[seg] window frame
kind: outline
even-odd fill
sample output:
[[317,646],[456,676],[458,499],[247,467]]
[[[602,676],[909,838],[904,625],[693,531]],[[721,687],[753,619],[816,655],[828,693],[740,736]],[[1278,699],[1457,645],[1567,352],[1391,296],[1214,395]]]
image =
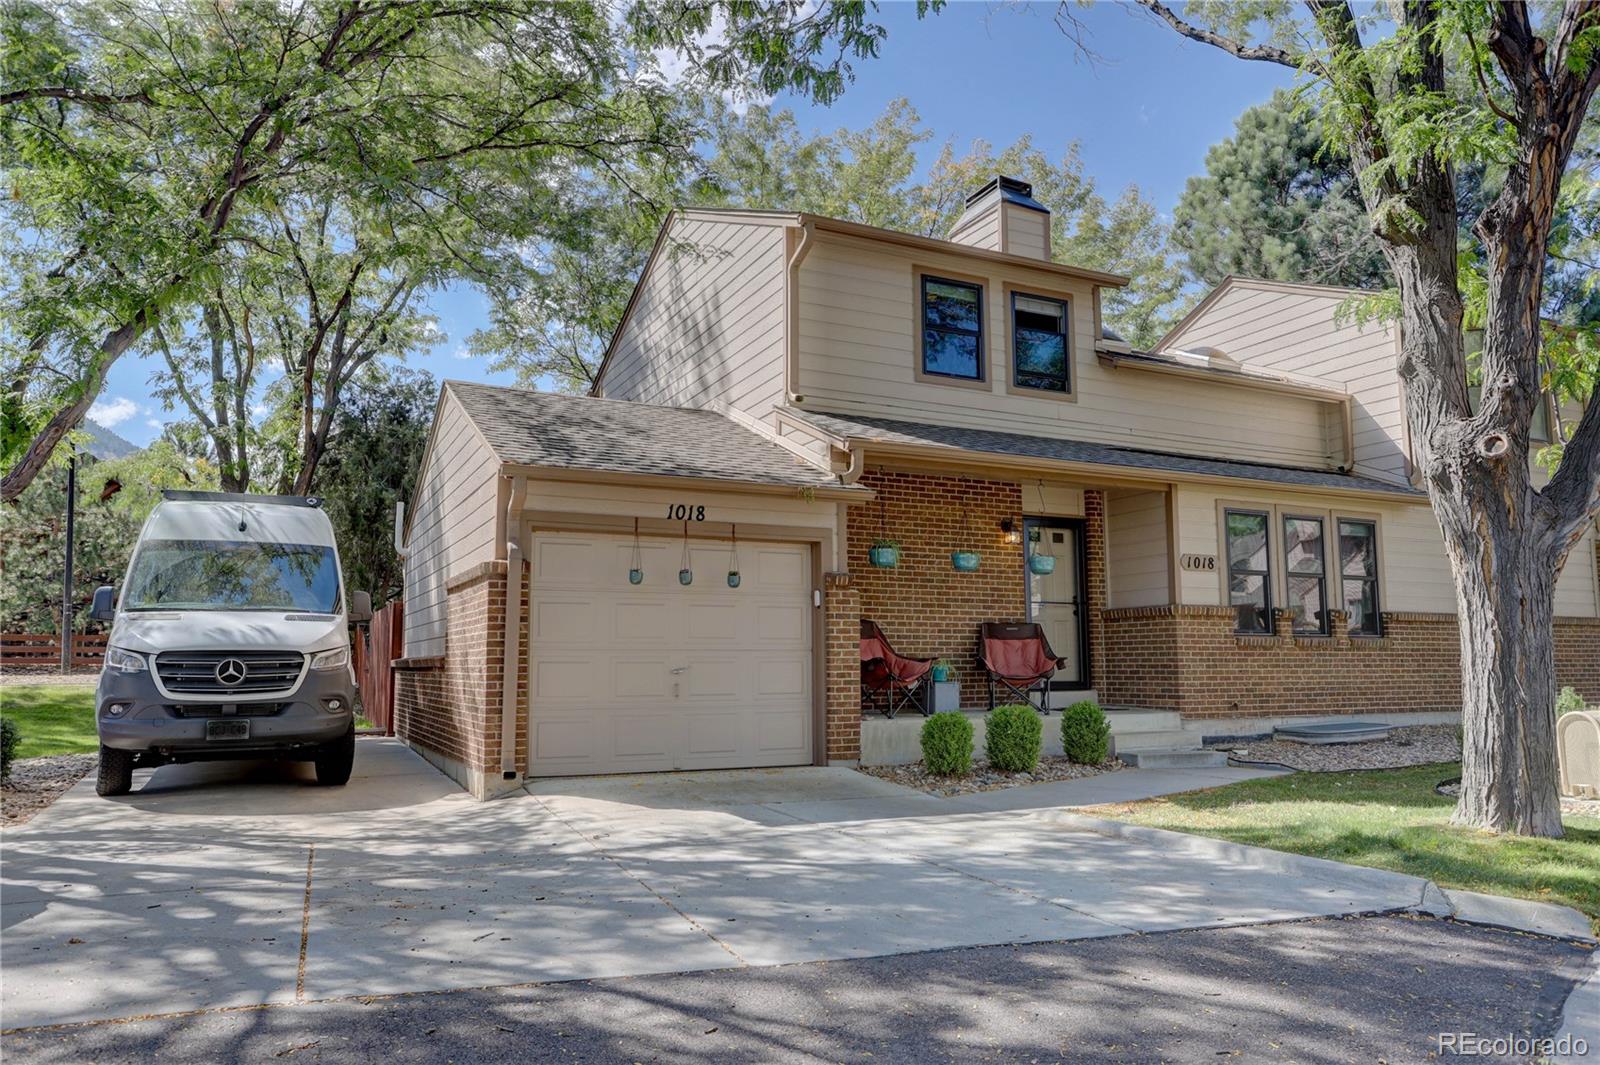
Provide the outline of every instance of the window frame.
[[[1349,578],[1357,583],[1371,582],[1374,586],[1374,598],[1376,621],[1376,630],[1358,632],[1347,625],[1347,635],[1353,639],[1373,639],[1384,637],[1383,603],[1384,599],[1384,564],[1385,554],[1382,531],[1382,523],[1377,515],[1335,511],[1333,517],[1336,543],[1340,535],[1339,524],[1346,522],[1364,524],[1372,527],[1375,558],[1373,576],[1369,578]],[[1339,609],[1345,609],[1346,598],[1345,591],[1346,576],[1341,555],[1337,567],[1340,594]]]
[[[988,351],[988,281],[983,278],[916,266],[914,270],[915,287],[914,352],[914,379],[919,382],[991,391]],[[979,377],[973,378],[927,371],[924,335],[926,328],[927,285],[930,281],[975,288],[978,294],[978,328],[975,334],[954,330],[940,330],[961,335],[975,335],[977,339],[977,366]]]
[[[1002,286],[1007,316],[1005,333],[1006,355],[1006,391],[1010,394],[1069,402],[1077,402],[1077,376],[1075,362],[1076,346],[1073,342],[1074,314],[1073,296],[1069,292],[1005,282]],[[1064,332],[1066,367],[1066,390],[1060,392],[1017,384],[1016,335],[1016,300],[1018,296],[1062,303],[1065,316]]]
[[[1243,636],[1273,636],[1276,632],[1276,619],[1274,603],[1276,590],[1273,575],[1273,527],[1276,509],[1273,505],[1222,503],[1220,505],[1220,551],[1222,564],[1220,566],[1224,606],[1235,611],[1238,606],[1233,603],[1231,586],[1234,575],[1263,576],[1264,605],[1267,625],[1264,631],[1240,628],[1235,614],[1234,633]],[[1232,563],[1228,531],[1228,518],[1232,513],[1263,518],[1266,570],[1235,570]]]
[[1285,610],[1292,611],[1293,598],[1289,586],[1291,577],[1309,577],[1309,573],[1291,570],[1288,559],[1289,543],[1287,526],[1290,521],[1316,522],[1321,527],[1321,570],[1317,575],[1322,606],[1321,613],[1314,628],[1291,627],[1295,636],[1326,636],[1331,634],[1329,612],[1332,608],[1329,598],[1328,547],[1329,514],[1276,507],[1281,536],[1282,574]]

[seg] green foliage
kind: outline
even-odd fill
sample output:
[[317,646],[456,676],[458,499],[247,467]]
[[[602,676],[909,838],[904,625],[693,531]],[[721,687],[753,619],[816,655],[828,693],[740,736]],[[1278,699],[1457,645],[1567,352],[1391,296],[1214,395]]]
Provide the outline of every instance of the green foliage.
[[1388,284],[1389,273],[1377,241],[1371,232],[1348,154],[1327,143],[1318,114],[1281,89],[1269,103],[1248,109],[1236,121],[1234,135],[1207,150],[1205,174],[1190,178],[1173,214],[1172,245],[1183,253],[1186,272],[1196,281],[1212,287],[1230,275],[1273,280],[1367,288]]
[[383,373],[375,368],[356,380],[341,407],[334,432],[314,486],[334,526],[347,589],[371,591],[376,608],[402,595],[403,571],[393,544],[393,519],[396,500],[411,499],[439,391],[428,374],[395,367]]
[[19,729],[11,717],[0,718],[0,782],[9,779],[11,769],[20,741]]
[[1101,708],[1094,701],[1082,700],[1071,705],[1063,713],[1061,719],[1061,734],[1064,754],[1071,762],[1088,765],[1099,765],[1105,761],[1109,748],[1110,727]]
[[1561,689],[1556,700],[1555,707],[1558,716],[1570,713],[1586,711],[1588,706],[1582,695],[1571,686],[1566,686]]
[[924,765],[928,772],[938,775],[964,776],[971,771],[974,736],[973,724],[961,712],[941,712],[932,715],[923,722],[920,739]]
[[1007,772],[1031,772],[1037,765],[1042,747],[1042,721],[1037,711],[1029,705],[1013,705],[999,706],[986,716],[986,748],[988,761],[993,768]]
[[87,677],[82,684],[26,684],[8,683],[0,691],[0,707],[4,713],[4,720],[13,726],[19,735],[15,753],[20,758],[96,752],[99,745],[94,712],[95,687]]

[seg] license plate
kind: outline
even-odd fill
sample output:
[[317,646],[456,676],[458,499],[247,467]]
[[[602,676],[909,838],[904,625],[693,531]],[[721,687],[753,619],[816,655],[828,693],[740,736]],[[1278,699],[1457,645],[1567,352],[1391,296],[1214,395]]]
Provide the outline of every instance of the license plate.
[[249,732],[250,722],[243,720],[213,720],[206,723],[206,740],[233,740],[249,738]]

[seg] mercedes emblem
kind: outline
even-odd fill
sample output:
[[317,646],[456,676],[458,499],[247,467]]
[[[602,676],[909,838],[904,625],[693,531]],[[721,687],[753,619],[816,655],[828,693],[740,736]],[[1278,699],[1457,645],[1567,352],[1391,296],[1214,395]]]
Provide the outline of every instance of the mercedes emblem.
[[223,686],[229,688],[235,687],[245,679],[247,672],[247,666],[237,658],[228,658],[218,663],[214,671],[215,679]]

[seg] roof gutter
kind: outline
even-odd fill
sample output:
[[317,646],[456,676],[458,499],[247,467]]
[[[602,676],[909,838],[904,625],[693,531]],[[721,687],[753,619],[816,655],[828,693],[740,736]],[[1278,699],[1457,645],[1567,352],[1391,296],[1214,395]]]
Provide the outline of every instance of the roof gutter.
[[522,580],[521,516],[527,492],[527,479],[521,476],[510,477],[511,488],[505,514],[505,548],[507,564],[507,592],[502,646],[503,668],[501,723],[501,767],[503,780],[515,780],[517,776],[516,752],[522,618],[524,599]]
[[612,471],[517,465],[508,464],[502,467],[508,476],[520,476],[533,480],[619,484],[643,486],[690,485],[709,490],[789,497],[809,496],[818,499],[861,502],[873,498],[872,492],[867,488],[825,484],[807,486],[761,483],[726,479],[660,474],[640,474]]

